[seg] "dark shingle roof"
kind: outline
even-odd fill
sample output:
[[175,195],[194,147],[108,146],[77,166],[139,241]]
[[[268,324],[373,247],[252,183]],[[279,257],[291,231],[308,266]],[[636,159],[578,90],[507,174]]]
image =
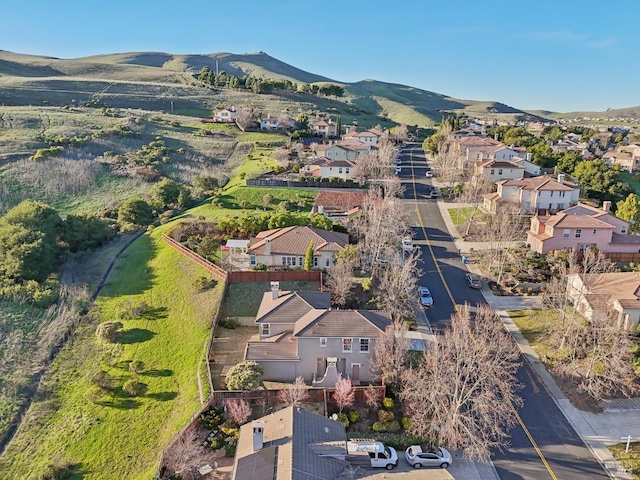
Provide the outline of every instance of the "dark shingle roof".
[[346,461],[327,456],[321,456],[316,452],[321,451],[325,455],[346,455],[346,431],[341,423],[307,411],[301,408],[289,407],[259,419],[263,425],[263,448],[254,453],[252,446],[252,421],[241,427],[236,453],[233,480],[316,480],[320,479],[333,480],[338,478],[348,465]]
[[248,342],[245,354],[245,360],[249,361],[270,360],[297,360],[299,359],[296,339],[292,338],[290,331],[267,338],[260,341]]
[[279,292],[278,297],[274,300],[271,292],[265,292],[256,317],[256,323],[293,323],[306,313],[314,309],[328,309],[331,305],[330,292],[302,292]]
[[328,310],[323,312],[319,315],[313,311],[308,313],[299,320],[295,325],[294,336],[299,337],[343,337],[348,335],[356,337],[376,337],[380,335],[391,322],[390,314],[386,312],[363,311],[347,310]]

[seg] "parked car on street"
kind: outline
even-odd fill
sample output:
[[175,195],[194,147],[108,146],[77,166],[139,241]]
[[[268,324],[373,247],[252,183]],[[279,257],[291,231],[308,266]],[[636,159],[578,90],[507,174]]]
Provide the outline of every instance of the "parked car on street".
[[419,292],[420,298],[419,297],[420,304],[426,307],[430,307],[434,304],[433,298],[430,291],[427,287],[421,286],[418,288]]
[[412,238],[407,236],[403,238],[402,243],[402,247],[405,252],[409,252],[414,249],[414,244],[413,246]]
[[394,171],[396,175],[400,174],[402,169],[401,168],[400,166],[396,166]]
[[426,177],[431,178],[429,177],[433,177],[433,172],[431,168],[432,167],[427,167],[426,170]]
[[448,468],[452,461],[452,457],[449,451],[441,447],[436,447],[430,448],[423,445],[412,445],[406,450],[405,457],[408,463],[415,468],[420,468],[423,466],[428,466],[444,468]]
[[436,189],[437,188],[432,188],[432,190],[430,192],[430,197],[431,199],[435,199],[438,198],[438,193]]
[[472,288],[476,289],[480,289],[481,287],[481,282],[480,278],[476,275],[471,273],[467,273],[465,276],[465,279],[468,285]]

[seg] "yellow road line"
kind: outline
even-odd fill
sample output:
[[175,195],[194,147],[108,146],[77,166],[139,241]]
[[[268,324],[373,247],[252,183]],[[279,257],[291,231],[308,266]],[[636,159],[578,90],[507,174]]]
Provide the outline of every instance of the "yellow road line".
[[[411,164],[412,179],[411,179],[413,190],[414,204],[419,225],[423,233],[430,253],[442,282],[455,309],[458,310],[458,306],[456,303],[440,268],[427,233],[418,207],[416,186],[414,178],[415,178],[412,155],[413,157],[413,153],[409,152]],[[510,405],[519,424],[548,472],[552,480],[558,480],[547,460],[518,413],[513,404]]]

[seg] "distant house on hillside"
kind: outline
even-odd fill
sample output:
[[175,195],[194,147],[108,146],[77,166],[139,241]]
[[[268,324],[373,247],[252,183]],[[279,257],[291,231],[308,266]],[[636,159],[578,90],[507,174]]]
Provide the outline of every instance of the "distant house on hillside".
[[234,123],[237,117],[237,113],[235,107],[231,107],[229,108],[225,108],[218,110],[214,113],[214,122],[219,123]]
[[292,130],[296,125],[296,121],[288,117],[273,117],[269,114],[268,114],[260,119],[260,129],[267,131],[285,131]]
[[315,135],[319,137],[324,138],[336,137],[338,133],[336,123],[330,120],[320,120],[313,123],[310,126]]
[[352,161],[339,159],[331,159],[324,157],[320,157],[311,161],[311,163],[304,166],[299,172],[301,176],[310,176],[324,178],[339,178],[343,180],[351,180],[353,171],[355,165]]

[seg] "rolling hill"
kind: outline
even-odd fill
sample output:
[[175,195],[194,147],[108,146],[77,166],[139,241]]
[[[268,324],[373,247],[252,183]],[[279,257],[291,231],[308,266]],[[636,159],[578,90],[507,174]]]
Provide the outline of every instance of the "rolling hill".
[[[409,86],[370,80],[348,83],[304,71],[261,52],[244,54],[218,53],[203,55],[175,54],[159,52],[138,52],[98,55],[74,59],[62,59],[40,56],[26,55],[0,50],[0,103],[8,105],[66,105],[81,101],[103,106],[142,108],[153,110],[168,110],[171,101],[177,102],[185,113],[206,115],[218,103],[251,103],[275,113],[316,110],[333,112],[344,116],[346,121],[357,121],[364,125],[382,122],[403,123],[424,127],[431,126],[440,121],[444,112],[453,112],[483,117],[510,120],[545,120],[544,116],[530,113],[496,102],[482,102],[458,99]],[[250,75],[257,77],[288,80],[297,83],[321,84],[328,82],[340,85],[345,89],[345,97],[329,99],[301,93],[277,92],[267,96],[229,89],[210,89],[197,84],[194,77],[204,66],[239,77]]]

